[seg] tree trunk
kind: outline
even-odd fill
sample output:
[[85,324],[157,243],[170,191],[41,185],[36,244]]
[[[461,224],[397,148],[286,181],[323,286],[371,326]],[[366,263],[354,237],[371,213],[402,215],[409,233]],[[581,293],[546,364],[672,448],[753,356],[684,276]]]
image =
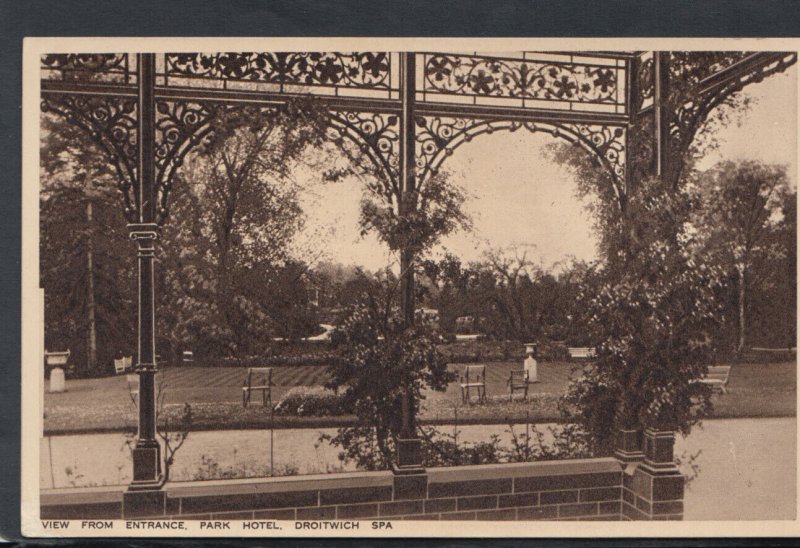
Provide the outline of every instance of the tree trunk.
[[88,361],[87,368],[91,371],[95,371],[97,363],[96,313],[95,291],[93,259],[93,246],[92,229],[93,213],[91,200],[86,205],[87,224],[89,229],[87,233],[87,263],[88,285],[87,307],[88,325]]
[[741,356],[744,351],[746,340],[746,315],[745,311],[746,299],[746,274],[744,266],[737,268],[738,274],[738,331],[738,340],[736,350],[737,355]]

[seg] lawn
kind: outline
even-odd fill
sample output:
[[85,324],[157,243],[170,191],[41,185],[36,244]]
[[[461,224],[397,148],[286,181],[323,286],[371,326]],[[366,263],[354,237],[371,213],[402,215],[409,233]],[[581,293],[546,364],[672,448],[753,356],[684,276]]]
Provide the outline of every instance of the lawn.
[[[243,409],[241,403],[241,385],[247,371],[243,368],[184,367],[161,370],[158,375],[164,398],[164,416],[177,417],[185,401],[191,404],[194,416],[193,430],[263,428],[273,424],[277,428],[338,426],[352,422],[353,417],[271,417],[267,410],[257,405]],[[458,382],[451,383],[445,393],[427,392],[419,421],[431,423],[502,423],[508,420],[541,422],[558,420],[557,401],[566,388],[571,374],[580,370],[580,363],[548,362],[539,365],[539,383],[532,384],[528,401],[522,401],[518,395],[514,402],[508,402],[507,380],[511,369],[520,367],[516,362],[487,362],[487,404],[462,404]],[[45,393],[45,430],[50,434],[77,432],[104,432],[136,429],[136,409],[130,399],[125,376],[67,381],[66,393]],[[796,416],[796,362],[733,364],[727,394],[714,396],[714,418]],[[295,386],[315,386],[324,384],[327,377],[325,366],[276,366],[274,376],[273,402],[277,402],[286,391]],[[460,374],[464,365],[454,364],[449,367]]]

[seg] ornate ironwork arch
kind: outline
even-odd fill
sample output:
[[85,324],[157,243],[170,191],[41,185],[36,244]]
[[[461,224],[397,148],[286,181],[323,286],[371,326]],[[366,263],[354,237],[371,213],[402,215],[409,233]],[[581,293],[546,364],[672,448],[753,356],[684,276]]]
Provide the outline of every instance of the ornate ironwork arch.
[[137,185],[137,107],[135,98],[96,95],[92,96],[74,95],[43,95],[40,104],[41,112],[55,114],[84,131],[99,148],[116,171],[118,179],[117,186],[123,196],[123,208],[126,219],[132,223],[134,213],[138,208],[138,200],[132,190]]
[[335,131],[338,139],[347,138],[357,146],[362,153],[366,154],[384,176],[394,185],[398,185],[399,173],[399,143],[400,123],[398,114],[333,110],[328,112],[328,119],[330,128]]
[[[137,153],[137,107],[135,98],[101,95],[88,96],[64,94],[43,95],[40,103],[42,112],[56,114],[84,131],[87,135],[100,149],[114,167],[118,177],[117,186],[122,195],[125,219],[129,222],[135,222],[137,212],[140,208],[139,195],[134,191],[138,184]],[[162,224],[167,219],[169,194],[178,168],[182,165],[187,154],[212,133],[212,121],[226,105],[204,102],[158,100],[156,104],[155,137],[155,148],[157,223]]]
[[610,174],[614,192],[620,202],[625,198],[626,127],[577,123],[541,122],[509,120],[492,120],[461,117],[418,116],[416,120],[416,164],[418,181],[423,181],[436,173],[445,159],[452,155],[456,148],[482,134],[491,134],[497,131],[507,131],[514,132],[522,128],[532,132],[543,132],[577,145],[596,157]]

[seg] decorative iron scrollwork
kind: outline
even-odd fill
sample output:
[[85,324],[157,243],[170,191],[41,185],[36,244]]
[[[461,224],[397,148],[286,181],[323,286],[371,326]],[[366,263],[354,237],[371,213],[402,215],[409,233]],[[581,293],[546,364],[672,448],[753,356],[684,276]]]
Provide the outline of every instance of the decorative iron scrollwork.
[[761,81],[767,76],[784,71],[797,61],[797,54],[792,52],[786,54],[775,61],[750,70],[711,91],[705,92],[701,89],[701,82],[751,55],[753,52],[671,52],[669,66],[670,87],[668,102],[670,147],[671,153],[677,161],[671,162],[675,168],[668,176],[675,182],[680,175],[684,156],[688,151],[696,135],[711,112],[749,84]]
[[399,170],[399,116],[388,113],[381,113],[346,111],[331,111],[329,114],[331,125],[339,138],[346,137],[356,144],[362,152],[367,154],[384,175],[391,181],[397,182]]
[[182,164],[187,153],[204,140],[212,131],[211,123],[220,110],[225,108],[224,105],[182,101],[157,101],[156,108],[155,160],[157,169],[157,222],[162,225],[168,215],[168,196],[177,170]]
[[128,54],[118,53],[114,54],[51,54],[43,55],[41,59],[41,68],[44,74],[48,73],[60,79],[78,79],[107,82],[128,81],[130,75],[129,58]]
[[544,132],[577,144],[596,156],[602,164],[606,166],[618,186],[618,192],[624,192],[625,173],[626,131],[625,127],[594,124],[570,123],[546,123],[477,119],[461,117],[421,116],[416,119],[416,153],[418,178],[422,180],[434,174],[446,157],[451,155],[454,149],[462,143],[471,141],[475,137],[481,134],[502,130],[515,131],[523,127],[532,132]]
[[357,52],[349,53],[327,52],[257,53],[208,53],[166,54],[166,77],[187,77],[245,81],[307,86],[326,86],[377,89],[388,89],[390,85],[390,58],[387,52]]
[[642,61],[642,62],[639,66],[636,77],[638,86],[638,104],[641,105],[645,100],[654,98],[654,60],[652,56]]
[[423,91],[455,95],[461,95],[566,101],[570,102],[619,104],[617,67],[612,66],[565,62],[528,60],[494,57],[445,54],[425,54]]
[[137,150],[137,132],[136,103],[135,99],[96,95],[90,96],[63,94],[65,95],[43,95],[41,102],[41,111],[54,113],[62,117],[68,122],[81,128],[100,148],[117,172],[118,178],[117,184],[123,195],[125,217],[131,222],[135,221],[135,203],[138,207],[138,198],[133,189],[138,187],[136,160]]

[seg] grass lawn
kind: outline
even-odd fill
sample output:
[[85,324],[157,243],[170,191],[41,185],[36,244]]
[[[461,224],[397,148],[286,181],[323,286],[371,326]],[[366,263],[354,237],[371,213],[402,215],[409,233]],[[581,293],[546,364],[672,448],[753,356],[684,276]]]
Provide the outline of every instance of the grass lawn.
[[[458,382],[452,383],[444,393],[428,391],[419,420],[431,423],[503,423],[507,420],[540,422],[558,420],[557,401],[566,388],[571,374],[580,370],[581,363],[551,362],[539,364],[539,383],[532,384],[528,401],[522,401],[518,395],[514,402],[508,402],[507,380],[511,369],[521,367],[517,362],[487,362],[487,404],[462,404]],[[219,368],[185,367],[159,371],[159,382],[164,388],[164,415],[177,418],[185,401],[192,405],[195,430],[223,429],[264,428],[271,424],[270,412],[256,404],[244,410],[241,404],[241,385],[247,371],[243,368]],[[137,412],[129,396],[125,376],[94,379],[68,380],[66,393],[45,393],[45,429],[47,434],[135,430]],[[727,394],[714,396],[714,417],[794,417],[796,413],[796,362],[733,364]],[[327,377],[325,366],[284,366],[275,368],[273,402],[277,402],[286,391],[295,386],[323,385]],[[353,417],[292,417],[274,416],[275,428],[339,426],[353,421]],[[451,370],[462,373],[464,365],[452,364]]]

